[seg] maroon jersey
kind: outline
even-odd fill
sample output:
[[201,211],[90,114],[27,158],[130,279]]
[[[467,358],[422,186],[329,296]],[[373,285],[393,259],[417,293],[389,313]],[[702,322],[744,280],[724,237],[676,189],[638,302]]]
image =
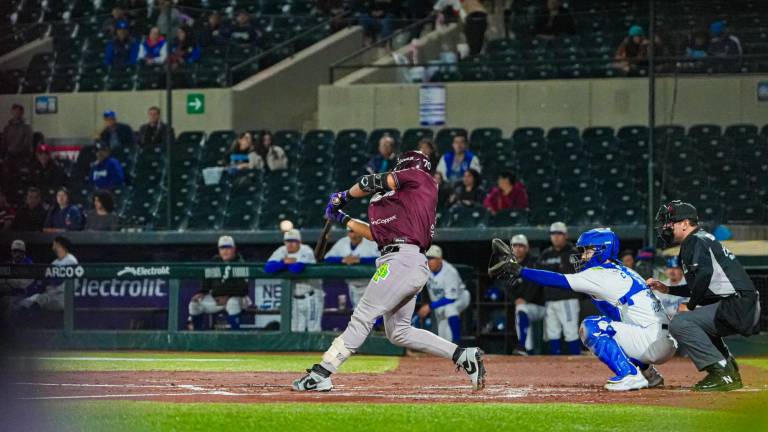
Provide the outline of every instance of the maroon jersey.
[[370,226],[374,241],[381,247],[391,244],[404,243],[418,245],[423,251],[430,247],[435,230],[436,212],[438,193],[438,186],[429,174],[419,169],[414,168],[391,172],[397,185],[396,190],[372,195],[368,209],[368,214]]

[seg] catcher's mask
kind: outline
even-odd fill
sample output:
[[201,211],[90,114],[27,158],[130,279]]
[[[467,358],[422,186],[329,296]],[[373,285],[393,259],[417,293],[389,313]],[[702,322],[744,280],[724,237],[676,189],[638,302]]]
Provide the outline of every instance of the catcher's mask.
[[[616,260],[618,256],[619,246],[619,240],[615,233],[608,228],[597,228],[584,232],[579,238],[576,245],[579,254],[570,255],[570,261],[577,273],[592,267],[598,266],[610,259]],[[584,255],[587,250],[593,250],[592,254],[588,259],[584,259]]]
[[674,223],[687,219],[698,223],[698,217],[696,208],[689,203],[683,202],[679,200],[674,200],[660,207],[655,218],[655,230],[664,247],[668,247],[674,245],[674,236],[673,227]]

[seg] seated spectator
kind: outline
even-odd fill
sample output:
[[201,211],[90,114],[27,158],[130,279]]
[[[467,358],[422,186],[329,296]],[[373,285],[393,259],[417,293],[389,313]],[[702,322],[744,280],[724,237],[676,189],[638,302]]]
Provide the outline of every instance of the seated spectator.
[[130,35],[129,26],[127,21],[118,21],[116,24],[115,36],[107,44],[105,49],[104,62],[106,65],[115,67],[133,65],[137,63],[139,52],[139,44],[137,40]]
[[535,24],[534,31],[537,37],[549,40],[553,39],[563,34],[571,34],[575,33],[575,22],[569,10],[564,7],[561,0],[546,0],[546,12],[539,16]]
[[429,159],[431,163],[431,168],[433,172],[435,171],[440,159],[439,155],[435,146],[432,140],[428,138],[422,138],[418,144],[417,150],[425,154]]
[[228,166],[231,174],[235,173],[242,170],[257,169],[263,169],[264,160],[259,157],[254,148],[253,137],[251,133],[246,131],[242,133],[232,144],[229,150],[225,153],[225,157],[222,163]]
[[66,175],[64,171],[55,160],[51,157],[51,149],[47,144],[42,144],[37,147],[36,154],[36,160],[33,164],[31,169],[33,181],[35,185],[43,190],[57,190],[66,184]]
[[271,171],[284,170],[288,168],[288,161],[286,153],[283,148],[280,147],[273,144],[273,136],[270,132],[265,130],[261,134],[258,143],[254,145],[255,152],[261,159],[261,163],[257,165],[265,166]]
[[[40,292],[34,294],[20,301],[19,306],[25,309],[39,308],[43,310],[60,311],[64,309],[65,298],[65,283],[63,279],[59,278],[50,278],[43,281],[39,286]],[[71,254],[73,243],[67,238],[62,236],[58,236],[53,239],[52,249],[56,258],[51,264],[56,267],[69,266],[74,266],[78,265],[78,261],[75,256]]]
[[149,65],[160,65],[164,63],[168,54],[168,47],[165,39],[157,27],[153,27],[150,31],[144,42],[139,46],[138,60],[143,63]]
[[176,30],[176,38],[172,46],[169,60],[175,69],[182,65],[195,63],[200,57],[200,47],[194,39],[194,35],[191,28],[185,25],[183,25]]
[[397,156],[395,152],[395,141],[390,135],[385,135],[380,138],[378,145],[378,154],[369,160],[365,168],[368,174],[380,173],[393,170],[397,162]]
[[40,189],[35,187],[30,187],[27,191],[24,205],[17,210],[15,217],[11,226],[11,230],[22,232],[42,231],[48,213],[43,205],[42,193]]
[[[629,72],[634,66],[647,64],[648,54],[648,49],[650,42],[645,36],[643,28],[638,25],[634,25],[629,28],[628,34],[619,45],[615,54],[615,67],[624,72]],[[663,56],[661,40],[658,36],[655,36],[655,56],[659,57]]]
[[[228,323],[231,330],[240,330],[240,316],[243,310],[252,304],[248,294],[249,280],[244,278],[231,278],[227,272],[222,272],[221,278],[214,279],[210,278],[204,280],[202,288],[191,298],[188,309],[194,330],[205,330],[205,314],[215,314],[226,310]],[[218,253],[210,261],[221,263],[236,263],[245,264],[245,260],[237,251],[234,239],[230,236],[221,236],[218,240]]]
[[467,206],[480,205],[483,201],[485,194],[480,186],[481,180],[479,172],[471,168],[464,172],[462,183],[454,188],[454,191],[449,200],[449,205],[454,206],[462,205]]
[[208,20],[204,25],[200,37],[200,44],[204,47],[216,45],[222,46],[227,44],[230,37],[228,28],[223,21],[220,12],[215,11],[208,16]]
[[438,201],[437,208],[443,208],[447,207],[451,196],[453,192],[451,185],[444,181],[442,174],[438,172],[434,172],[432,176],[436,183],[438,187]]
[[159,14],[156,22],[156,26],[159,30],[161,34],[167,37],[174,34],[177,28],[186,23],[191,22],[191,18],[187,16],[174,7],[170,0],[161,0],[159,3]]
[[366,12],[360,15],[359,22],[363,29],[366,45],[370,45],[380,39],[387,39],[394,31],[394,22],[399,12],[399,4],[392,0],[368,0],[366,6]]
[[102,33],[113,35],[117,29],[120,22],[127,22],[128,18],[124,9],[119,6],[115,6],[112,10],[110,16],[103,22],[102,27]]
[[24,115],[24,107],[19,104],[13,104],[11,110],[12,117],[4,128],[2,134],[2,146],[0,146],[0,156],[3,156],[10,161],[21,162],[26,162],[31,158],[33,151],[33,132],[31,126],[25,122]]
[[686,57],[693,59],[699,59],[706,58],[708,54],[708,36],[705,32],[697,31],[693,36],[686,50]]
[[230,41],[236,43],[246,45],[260,45],[262,36],[260,32],[251,25],[250,16],[245,10],[240,10],[237,14],[235,24],[230,32]]
[[[37,283],[36,279],[27,278],[22,279],[4,279],[0,280],[0,323],[9,325],[8,319],[12,318],[13,309],[16,304],[24,299],[27,295],[28,290],[35,290]],[[27,254],[26,245],[24,241],[20,239],[15,239],[11,244],[11,260],[6,263],[19,266],[26,266],[33,265],[33,261]]]
[[441,173],[443,177],[447,182],[455,184],[463,180],[465,172],[471,168],[481,174],[482,170],[479,159],[474,153],[466,149],[466,144],[467,138],[461,134],[454,136],[452,145],[453,151],[447,153],[441,157],[436,170]]
[[81,210],[76,206],[71,204],[69,192],[66,188],[61,188],[56,195],[56,203],[48,213],[45,221],[44,228],[45,232],[78,231],[83,229],[84,219]]
[[[348,26],[344,17],[347,12],[343,0],[317,0],[315,3],[315,8],[312,14],[317,14],[321,16],[326,16],[331,17],[331,33],[334,33]],[[426,17],[425,13],[422,17]]]
[[113,213],[114,209],[114,201],[111,193],[107,191],[97,191],[94,195],[93,199],[94,209],[85,211],[85,217],[86,221],[84,230],[89,231],[119,231],[119,216]]
[[724,21],[716,21],[710,25],[709,30],[711,38],[708,48],[708,52],[709,56],[719,58],[730,58],[736,61],[743,53],[740,41],[738,38],[730,33]]
[[100,141],[106,144],[113,149],[126,146],[133,146],[135,137],[132,128],[126,124],[118,122],[114,111],[109,110],[104,112],[103,116],[105,126],[99,137]]
[[10,229],[16,216],[16,209],[8,203],[4,192],[0,189],[0,231],[6,231]]
[[445,13],[446,11],[455,16],[459,16],[464,25],[464,33],[469,49],[469,55],[476,55],[481,53],[485,40],[485,36],[488,26],[488,15],[486,10],[479,0],[437,0],[434,5],[433,9],[437,14],[437,23],[442,25],[446,20]]
[[634,269],[636,264],[634,251],[629,249],[625,249],[627,250],[622,251],[619,258],[624,266],[630,269]]
[[[168,125],[161,121],[161,113],[160,108],[156,106],[151,106],[148,111],[148,122],[140,127],[138,136],[140,148],[148,147],[159,146],[165,147]],[[171,139],[174,140],[174,134],[172,129],[171,134]]]
[[97,189],[111,191],[122,187],[125,182],[125,178],[123,168],[118,160],[110,156],[110,148],[108,144],[103,142],[96,142],[96,161],[92,164],[89,176],[89,182]]
[[502,172],[497,179],[497,186],[492,188],[490,192],[483,202],[483,206],[487,208],[493,215],[503,210],[507,210],[528,209],[528,201],[527,190],[521,181],[516,181],[516,177],[511,172]]

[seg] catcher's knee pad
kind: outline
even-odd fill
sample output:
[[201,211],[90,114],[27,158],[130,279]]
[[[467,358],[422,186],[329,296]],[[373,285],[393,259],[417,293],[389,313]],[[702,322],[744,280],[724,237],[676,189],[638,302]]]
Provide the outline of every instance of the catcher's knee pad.
[[242,311],[242,303],[240,297],[229,297],[226,303],[225,308],[227,314],[232,316],[239,315]]
[[582,341],[587,347],[592,348],[594,345],[598,337],[602,335],[612,336],[616,333],[610,325],[610,320],[605,317],[599,316],[589,316],[584,319],[579,328],[579,335]]
[[345,347],[344,341],[340,335],[339,337],[335,338],[330,347],[323,355],[322,360],[323,362],[331,365],[337,370],[354,352]]

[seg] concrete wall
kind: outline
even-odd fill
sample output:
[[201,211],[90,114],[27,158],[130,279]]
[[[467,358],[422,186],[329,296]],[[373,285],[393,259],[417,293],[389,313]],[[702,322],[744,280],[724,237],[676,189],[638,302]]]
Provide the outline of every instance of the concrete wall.
[[[582,128],[590,126],[619,126],[647,123],[648,80],[640,78],[619,79],[460,83],[447,83],[446,126],[471,128],[484,127],[501,127],[508,135],[517,127],[531,126],[548,127],[572,125]],[[768,80],[768,76],[751,75],[745,76],[663,78],[657,79],[657,124],[675,123],[688,126],[697,123],[713,123],[723,125],[743,122],[761,125],[768,123],[768,102],[757,102],[756,89],[758,81]],[[319,88],[319,127],[337,130],[348,128],[419,127],[418,107],[419,84],[362,84],[358,85],[324,85]]]

